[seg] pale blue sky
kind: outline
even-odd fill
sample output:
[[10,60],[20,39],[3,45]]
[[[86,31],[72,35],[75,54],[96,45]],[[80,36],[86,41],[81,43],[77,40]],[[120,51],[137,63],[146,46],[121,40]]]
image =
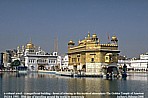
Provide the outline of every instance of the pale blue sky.
[[59,52],[63,54],[67,52],[67,44],[70,39],[74,40],[77,44],[78,39],[83,39],[87,34],[89,30],[91,34],[96,33],[101,41],[101,43],[107,43],[107,36],[106,32],[108,32],[110,36],[114,35],[114,34],[118,37],[119,41],[119,49],[121,50],[121,54],[130,57],[137,56],[142,53],[148,52],[148,0],[0,0],[0,52],[5,51],[5,49],[11,49],[15,48],[19,45],[25,45],[31,38],[33,43],[36,45],[41,46],[44,51],[49,52],[53,51],[54,47],[54,39],[57,35],[58,38]]

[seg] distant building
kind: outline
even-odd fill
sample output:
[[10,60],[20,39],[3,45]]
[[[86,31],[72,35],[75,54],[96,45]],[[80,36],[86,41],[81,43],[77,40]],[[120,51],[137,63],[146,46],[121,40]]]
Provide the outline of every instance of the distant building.
[[21,50],[18,46],[18,48],[17,51],[19,55],[20,59],[22,57],[21,61],[23,62],[25,66],[26,66],[31,70],[56,70],[57,60],[57,52],[53,52],[52,54],[45,53],[41,48],[42,47],[38,47],[36,46],[30,41],[26,46],[25,48],[23,45]]
[[6,50],[6,51],[1,53],[1,65],[4,67],[10,67],[11,62],[13,61],[12,57],[16,56],[16,50]]
[[141,71],[139,70],[146,71],[148,68],[148,53],[144,53],[146,54],[141,54],[139,59],[134,58],[130,59],[120,60],[118,62],[122,67],[125,63],[127,66],[128,70],[130,70]]
[[64,55],[62,58],[62,69],[64,70],[68,69],[68,55]]
[[11,67],[7,65],[9,65],[15,60],[20,60],[21,64],[21,66],[27,66],[30,70],[34,71],[41,70],[57,70],[58,66],[57,68],[57,59],[58,55],[57,52],[54,52],[50,54],[44,52],[41,48],[42,47],[38,47],[36,46],[30,41],[31,42],[27,43],[27,45],[19,47],[21,46],[18,46],[15,52],[13,51],[14,52],[9,52],[7,51],[3,53],[3,61],[4,67]]
[[10,64],[9,60],[10,62],[9,55],[7,52],[3,52],[2,54],[1,52],[1,64],[4,68],[5,67],[9,66],[9,62]]
[[67,70],[68,68],[68,55],[63,55],[65,56],[58,56],[57,61],[57,65],[60,66],[60,70]]
[[98,38],[96,34],[93,34],[91,37],[90,34],[89,32],[86,38],[85,36],[85,39],[79,41],[77,46],[71,39],[68,43],[68,52],[69,68],[75,71],[83,70],[84,71],[87,73],[100,73],[101,71],[102,66],[104,66],[113,63],[118,63],[118,53],[120,53],[120,51],[118,49],[118,40],[116,36],[113,36],[110,43],[105,44],[101,44],[99,39]]
[[62,57],[58,55],[57,60],[57,65],[59,70],[61,70],[62,66]]

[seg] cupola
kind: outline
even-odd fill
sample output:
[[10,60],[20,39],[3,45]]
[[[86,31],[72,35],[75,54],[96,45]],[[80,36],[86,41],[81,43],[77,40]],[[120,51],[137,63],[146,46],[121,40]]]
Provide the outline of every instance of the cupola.
[[75,44],[71,39],[68,43],[68,45],[75,45]]
[[33,49],[34,48],[34,44],[30,41],[28,44],[27,42],[26,49]]

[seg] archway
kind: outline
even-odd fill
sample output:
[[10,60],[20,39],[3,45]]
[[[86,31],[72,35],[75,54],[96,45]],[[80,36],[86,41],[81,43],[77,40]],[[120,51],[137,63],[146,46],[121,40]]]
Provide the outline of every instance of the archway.
[[86,65],[83,65],[82,67],[82,71],[86,72]]

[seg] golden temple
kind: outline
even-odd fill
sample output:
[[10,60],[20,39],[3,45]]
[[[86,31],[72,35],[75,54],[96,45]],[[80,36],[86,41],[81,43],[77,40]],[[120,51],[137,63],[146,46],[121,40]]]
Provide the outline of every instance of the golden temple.
[[120,52],[118,49],[118,40],[116,36],[112,36],[111,42],[106,44],[101,44],[99,39],[98,38],[96,34],[94,34],[91,36],[89,32],[86,38],[85,36],[85,39],[81,40],[78,41],[78,45],[75,45],[75,44],[71,39],[68,43],[68,50],[69,64],[69,68],[75,71],[83,71],[87,73],[92,73],[96,74],[97,73],[98,75],[100,71],[101,73],[101,68],[106,65],[113,63],[117,63],[118,61],[118,56]]

